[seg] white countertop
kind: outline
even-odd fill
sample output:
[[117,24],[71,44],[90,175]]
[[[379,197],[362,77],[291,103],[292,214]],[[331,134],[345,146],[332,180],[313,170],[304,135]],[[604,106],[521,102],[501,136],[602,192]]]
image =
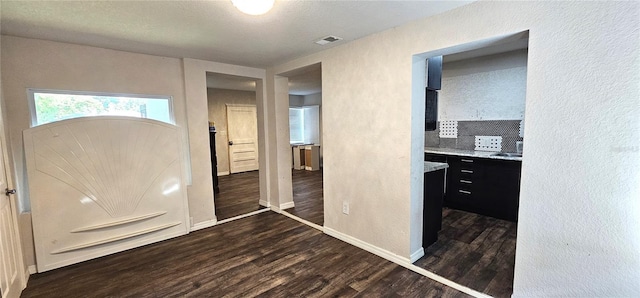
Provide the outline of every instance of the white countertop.
[[424,164],[424,172],[430,172],[448,168],[449,167],[447,163],[425,161]]
[[497,159],[501,160],[522,161],[522,157],[495,156],[491,156],[499,152],[478,151],[470,150],[452,149],[446,148],[428,147],[424,147],[424,152],[427,153],[440,154],[444,155],[463,156],[480,158]]

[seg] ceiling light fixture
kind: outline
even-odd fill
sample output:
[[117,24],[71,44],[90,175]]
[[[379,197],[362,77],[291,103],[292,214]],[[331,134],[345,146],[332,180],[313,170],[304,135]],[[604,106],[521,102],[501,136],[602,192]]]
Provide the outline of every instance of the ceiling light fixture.
[[264,14],[269,11],[273,7],[275,0],[231,0],[234,6],[241,11],[247,14],[252,15],[260,15]]

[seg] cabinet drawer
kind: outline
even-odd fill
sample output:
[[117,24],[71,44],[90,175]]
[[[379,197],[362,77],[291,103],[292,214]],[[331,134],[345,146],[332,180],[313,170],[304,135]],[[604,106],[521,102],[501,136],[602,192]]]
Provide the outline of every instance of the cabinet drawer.
[[464,179],[457,179],[452,181],[448,181],[448,188],[449,190],[463,194],[471,194],[476,193],[481,191],[482,189],[481,185],[479,183],[475,183],[472,179],[466,179],[462,178]]
[[461,177],[471,178],[474,177],[481,177],[484,171],[483,169],[482,162],[478,160],[469,158],[461,158],[457,157],[455,158],[450,158],[448,161],[449,167],[449,171],[454,175],[458,175]]
[[449,168],[447,174],[447,190],[444,203],[448,207],[513,221],[517,219],[520,172],[520,162],[506,161],[460,157],[448,157]]
[[471,189],[459,188],[448,189],[448,192],[446,193],[445,202],[445,206],[451,208],[463,210],[471,212],[476,212],[482,206],[481,194]]
[[424,159],[425,161],[440,162],[447,162],[447,156],[443,155],[433,154],[429,153],[425,153],[424,155]]

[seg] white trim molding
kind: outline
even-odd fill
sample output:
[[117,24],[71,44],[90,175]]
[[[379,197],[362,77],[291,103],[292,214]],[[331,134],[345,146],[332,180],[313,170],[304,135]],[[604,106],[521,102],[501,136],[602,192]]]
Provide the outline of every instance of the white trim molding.
[[291,202],[287,202],[287,203],[280,204],[279,209],[282,210],[288,209],[290,208],[294,208],[295,206],[294,202],[292,200]]
[[217,172],[217,176],[219,177],[221,176],[225,176],[230,175],[230,172],[229,171],[225,171],[223,172]]
[[419,249],[410,255],[410,262],[413,263],[425,255],[424,249],[425,248],[421,247]]
[[259,200],[259,205],[269,208],[271,207],[270,203],[266,200],[261,200],[263,199]]
[[[328,235],[365,250],[376,255],[433,280],[460,291],[475,297],[486,298],[490,298],[491,296],[484,294],[454,282],[427,270],[419,267],[412,264],[410,259],[398,255],[391,252],[368,243],[353,237],[324,226],[323,228],[323,232]],[[415,252],[411,256],[411,260],[420,253],[424,254],[424,248]]]
[[34,274],[38,272],[37,271],[36,265],[29,265],[27,269],[28,269],[28,273],[30,274]]
[[227,223],[232,221],[244,218],[258,214],[269,211],[272,211],[268,208],[264,208],[255,211],[237,216],[222,220],[217,223],[218,225],[221,224]]
[[282,211],[279,207],[275,205],[272,205],[268,208],[270,208],[270,210],[279,214],[283,213],[282,212]]
[[409,259],[396,254],[363,241],[348,235],[342,233],[332,229],[325,226],[323,229],[323,232],[328,235],[348,243],[365,250],[370,252],[376,255],[391,261],[398,264],[411,264]]
[[319,225],[306,220],[294,215],[286,211],[282,211],[280,214],[284,215],[290,218],[300,222],[311,227],[319,230],[319,231],[323,232],[323,226],[321,226]]
[[214,226],[215,225],[218,223],[217,218],[215,217],[211,220],[200,222],[195,224],[191,227],[190,232],[199,230]]

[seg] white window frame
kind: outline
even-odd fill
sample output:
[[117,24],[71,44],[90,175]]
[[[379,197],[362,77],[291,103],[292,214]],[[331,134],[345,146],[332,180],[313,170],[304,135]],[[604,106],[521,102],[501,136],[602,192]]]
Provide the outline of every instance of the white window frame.
[[[176,125],[174,111],[173,100],[173,96],[161,95],[138,94],[130,93],[119,93],[101,92],[85,91],[63,90],[49,89],[27,88],[28,103],[29,107],[31,122],[31,127],[39,126],[44,124],[38,124],[34,94],[39,93],[79,95],[95,96],[118,97],[143,98],[154,99],[163,99],[168,101],[168,107],[170,124]],[[149,118],[140,118],[143,119],[151,119]]]

